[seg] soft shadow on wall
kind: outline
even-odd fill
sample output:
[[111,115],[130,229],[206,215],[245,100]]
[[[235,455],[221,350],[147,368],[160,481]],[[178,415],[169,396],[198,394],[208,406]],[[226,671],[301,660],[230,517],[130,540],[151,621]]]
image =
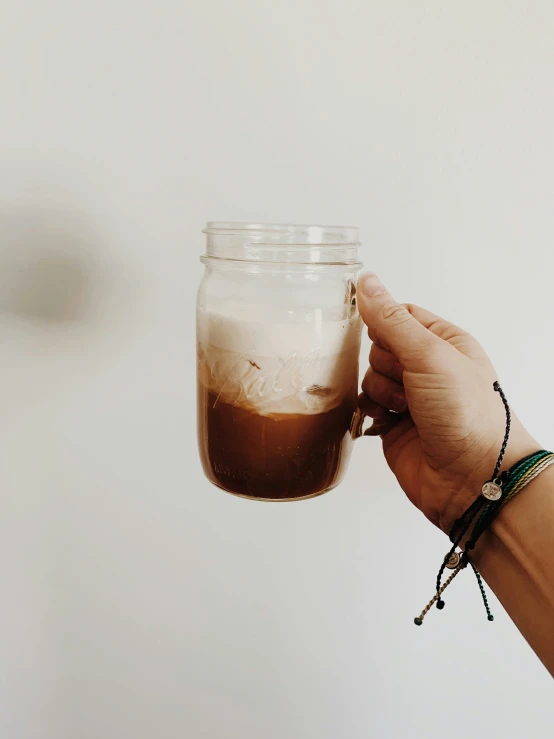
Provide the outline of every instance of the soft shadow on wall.
[[120,256],[83,210],[68,200],[53,206],[46,195],[43,199],[12,203],[6,197],[0,205],[0,341],[3,357],[1,363],[4,388],[11,388],[3,397],[4,408],[21,406],[36,398],[40,392],[76,382],[115,358],[140,330],[141,282],[134,265]]
[[52,323],[71,323],[80,321],[86,316],[91,288],[92,259],[89,249],[90,244],[84,243],[78,229],[55,223],[50,214],[22,209],[18,212],[0,211],[0,312],[32,321]]

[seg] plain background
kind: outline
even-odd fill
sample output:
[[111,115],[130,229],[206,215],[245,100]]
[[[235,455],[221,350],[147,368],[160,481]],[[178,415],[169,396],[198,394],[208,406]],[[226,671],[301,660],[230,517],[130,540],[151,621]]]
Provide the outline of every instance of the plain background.
[[554,447],[552,248],[554,237],[554,6],[551,1],[281,0],[107,1],[20,0],[3,6],[0,35],[0,378],[0,736],[4,739],[248,739],[551,738],[554,715],[551,679],[493,598],[495,623],[488,624],[476,584],[468,574],[449,591],[445,612],[432,612],[421,630],[412,620],[429,598],[446,539],[406,502],[382,459],[378,440],[359,440],[346,482],[332,494],[303,503],[275,506],[228,497],[204,481],[196,455],[194,302],[206,219],[354,224],[361,227],[365,265],[379,273],[399,299],[418,302],[471,330],[491,352],[509,400],[544,446]]

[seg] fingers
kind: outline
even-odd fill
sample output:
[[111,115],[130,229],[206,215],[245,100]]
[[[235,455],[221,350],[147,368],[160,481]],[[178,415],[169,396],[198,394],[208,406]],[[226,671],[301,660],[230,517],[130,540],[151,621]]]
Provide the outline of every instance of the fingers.
[[364,415],[372,418],[376,420],[382,420],[387,418],[389,414],[388,410],[363,393],[361,393],[358,398],[358,406]]
[[362,384],[363,393],[359,396],[358,405],[364,414],[374,419],[374,424],[363,434],[369,436],[388,436],[403,418],[402,413],[407,410],[407,402],[401,382],[403,372],[402,367],[394,355],[373,343],[370,354],[371,367],[367,372]]
[[409,416],[402,415],[407,409],[407,403],[402,384],[403,367],[394,355],[374,343],[371,348],[369,359],[371,366],[366,375],[362,384],[363,393],[359,396],[358,404],[363,414],[374,419],[373,425],[363,433],[367,436],[380,436],[388,439],[399,425],[405,425],[405,421],[412,422]]
[[404,417],[397,413],[392,413],[362,393],[358,399],[358,405],[360,409],[365,416],[373,418],[374,421],[371,427],[364,432],[364,436],[384,436],[390,433],[395,427]]
[[415,368],[420,364],[422,356],[430,353],[440,343],[440,339],[420,323],[409,311],[405,306],[397,303],[375,275],[371,274],[365,274],[359,279],[357,292],[360,313],[368,328],[370,338],[382,347],[386,347],[395,354],[406,369]]
[[390,418],[382,421],[376,421],[364,432],[363,436],[381,436],[379,437],[387,438],[399,424],[399,420],[403,416],[393,416],[392,413]]
[[402,382],[403,373],[403,369],[400,363],[392,353],[384,349],[373,343],[369,355],[369,361],[372,368],[377,372],[398,382]]
[[402,413],[406,411],[408,406],[403,386],[399,383],[377,372],[371,367],[366,373],[362,383],[362,392],[379,405],[387,409],[398,413]]

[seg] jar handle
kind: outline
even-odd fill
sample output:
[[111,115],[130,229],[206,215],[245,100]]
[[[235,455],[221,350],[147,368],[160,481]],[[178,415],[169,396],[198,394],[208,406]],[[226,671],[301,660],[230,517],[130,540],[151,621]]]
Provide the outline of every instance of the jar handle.
[[358,408],[353,416],[350,428],[351,437],[355,440],[360,437],[364,435],[364,424],[367,418],[372,419],[366,415]]

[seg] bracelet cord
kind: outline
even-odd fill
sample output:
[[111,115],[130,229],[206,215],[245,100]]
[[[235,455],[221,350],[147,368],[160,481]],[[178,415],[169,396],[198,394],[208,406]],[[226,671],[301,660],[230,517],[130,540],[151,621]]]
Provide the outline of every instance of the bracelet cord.
[[[421,625],[426,614],[435,603],[439,610],[444,609],[445,603],[441,596],[459,572],[469,564],[474,572],[489,622],[495,619],[491,613],[484,585],[480,574],[469,558],[480,537],[487,529],[504,505],[518,493],[547,467],[554,463],[554,454],[545,450],[541,450],[525,457],[499,476],[511,432],[511,414],[508,402],[500,385],[497,380],[493,386],[494,391],[499,393],[503,404],[506,416],[506,426],[502,444],[491,479],[486,484],[493,483],[500,491],[498,499],[492,500],[483,494],[477,498],[454,524],[450,533],[452,545],[442,562],[436,579],[435,595],[414,621],[415,625]],[[454,570],[443,585],[442,579],[446,568]],[[456,550],[467,536],[463,552],[459,555]]]

